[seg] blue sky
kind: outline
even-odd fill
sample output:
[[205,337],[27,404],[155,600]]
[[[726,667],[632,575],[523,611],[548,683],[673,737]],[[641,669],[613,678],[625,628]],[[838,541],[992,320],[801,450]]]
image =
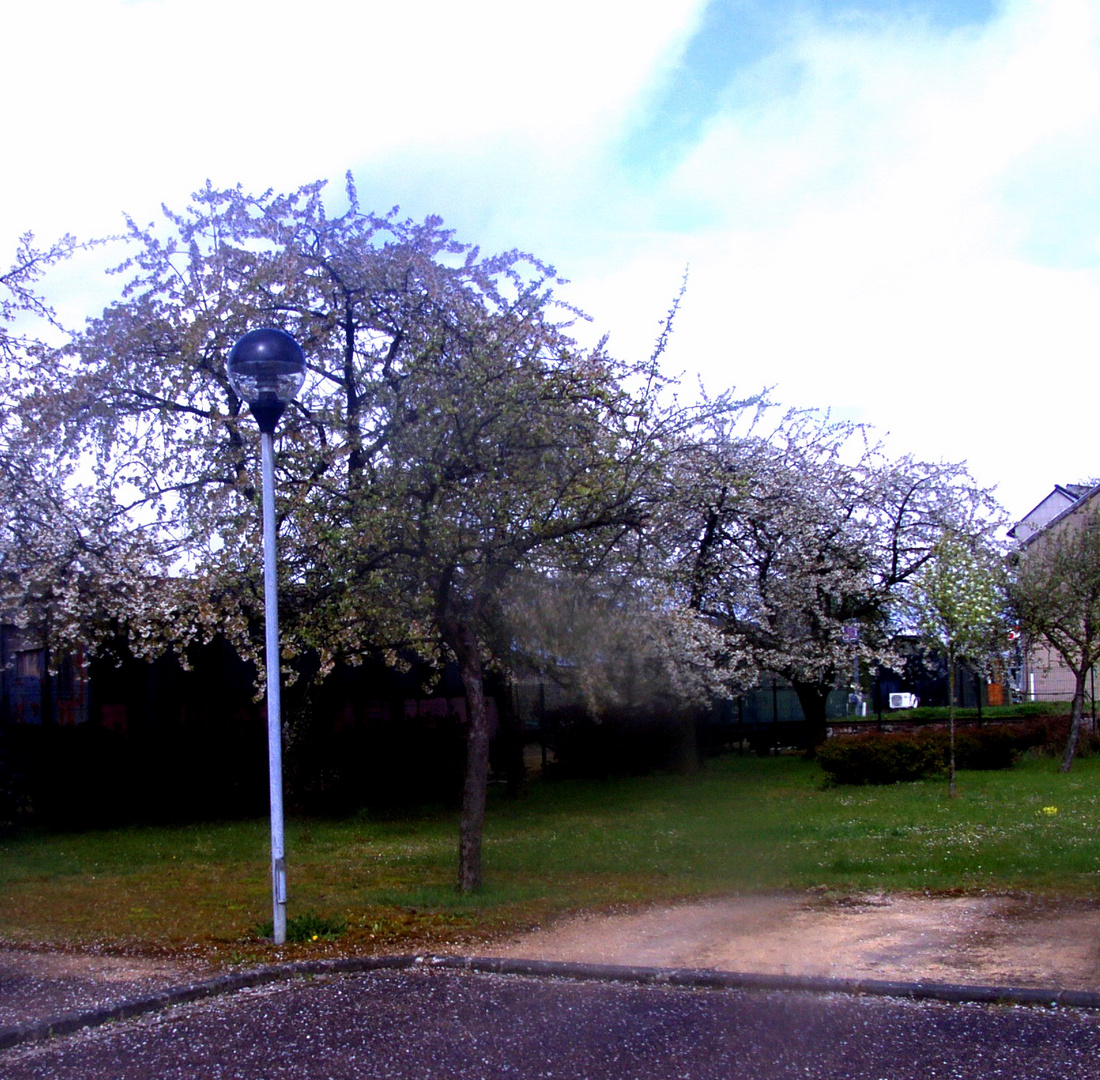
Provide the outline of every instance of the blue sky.
[[[176,207],[205,182],[286,189],[322,176],[331,179],[334,205],[350,168],[366,205],[442,215],[461,237],[489,249],[519,247],[553,262],[571,282],[566,291],[622,355],[647,355],[686,265],[690,286],[667,362],[710,388],[775,386],[776,399],[874,423],[896,451],[967,461],[1015,515],[1030,509],[1053,485],[1100,474],[1094,415],[1100,315],[1100,0],[791,0],[667,0],[649,5],[615,0],[563,0],[551,6],[504,0],[415,0],[399,5],[353,5],[344,0],[46,0],[5,14],[0,43],[6,159],[0,204],[0,244],[31,227],[44,239],[68,229],[86,237],[119,230],[123,212],[152,221],[162,201]],[[67,316],[77,321],[113,295],[94,258],[61,271],[51,284]]]
[[[946,30],[982,24],[994,15],[993,0],[930,0],[905,3],[894,0],[871,0],[858,4],[824,0],[777,4],[761,0],[714,0],[702,7],[700,18],[672,71],[662,84],[643,123],[627,143],[628,153],[642,169],[668,163],[698,135],[703,123],[729,103],[738,73],[782,54],[799,31],[810,25],[848,27],[884,25],[892,21],[915,21]],[[788,72],[792,90],[799,78],[795,68]]]

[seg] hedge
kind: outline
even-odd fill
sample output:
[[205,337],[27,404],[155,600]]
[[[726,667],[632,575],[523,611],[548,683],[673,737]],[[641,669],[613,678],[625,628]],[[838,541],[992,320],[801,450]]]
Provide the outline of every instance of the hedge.
[[[949,733],[940,729],[913,733],[873,733],[833,738],[818,749],[817,759],[832,784],[887,784],[921,779],[941,772],[946,768],[949,757]],[[955,743],[956,768],[983,770],[1011,768],[1021,753],[1034,746],[1042,746],[1049,737],[1051,726],[1045,722],[1023,725],[994,725],[957,731]]]

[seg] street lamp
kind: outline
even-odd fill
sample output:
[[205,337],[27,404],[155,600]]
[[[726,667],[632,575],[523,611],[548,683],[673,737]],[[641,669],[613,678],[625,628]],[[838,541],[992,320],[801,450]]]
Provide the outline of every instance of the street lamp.
[[278,945],[286,941],[286,878],[281,755],[281,689],[275,549],[274,473],[274,432],[282,413],[301,388],[305,375],[305,360],[300,345],[289,335],[279,329],[256,329],[244,335],[232,349],[227,362],[227,375],[235,391],[248,403],[261,431],[263,494],[263,523],[266,665],[271,831],[271,862],[274,942]]

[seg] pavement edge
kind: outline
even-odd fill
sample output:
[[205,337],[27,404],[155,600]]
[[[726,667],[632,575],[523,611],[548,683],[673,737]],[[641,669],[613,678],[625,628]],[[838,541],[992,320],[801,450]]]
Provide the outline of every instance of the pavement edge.
[[401,955],[380,957],[357,957],[293,962],[227,974],[101,1007],[24,1025],[0,1028],[0,1050],[59,1036],[218,995],[302,976],[423,968],[459,970],[483,973],[694,988],[733,989],[865,995],[958,1003],[1067,1007],[1100,1010],[1100,992],[1046,988],[1012,987],[731,972],[712,969],[682,969],[503,958],[436,955]]

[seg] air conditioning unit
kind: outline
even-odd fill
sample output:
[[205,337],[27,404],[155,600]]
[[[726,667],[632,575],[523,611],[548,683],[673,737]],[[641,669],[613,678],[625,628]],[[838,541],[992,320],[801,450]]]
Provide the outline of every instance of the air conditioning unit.
[[892,709],[907,709],[919,707],[919,699],[917,695],[912,693],[902,692],[900,693],[889,693],[889,707]]

